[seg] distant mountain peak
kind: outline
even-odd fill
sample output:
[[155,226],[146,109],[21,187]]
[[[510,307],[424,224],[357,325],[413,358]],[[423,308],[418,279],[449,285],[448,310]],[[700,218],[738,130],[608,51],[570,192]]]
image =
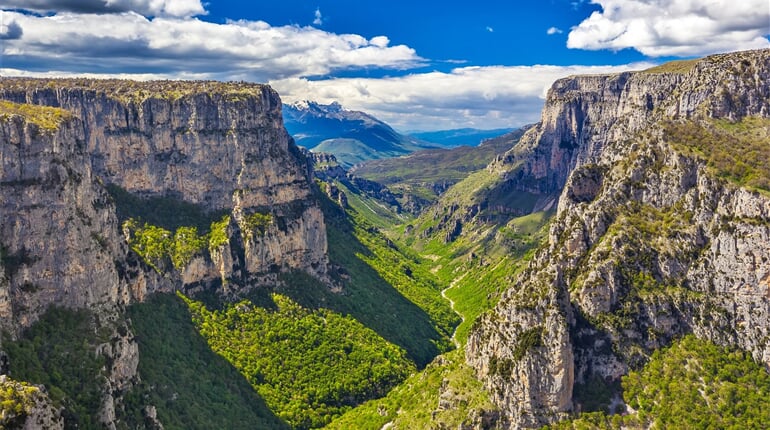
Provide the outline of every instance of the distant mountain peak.
[[324,104],[309,100],[302,100],[286,105],[287,108],[299,111],[307,111],[327,113],[354,112],[356,111],[349,111],[342,106],[339,102],[335,101],[329,104]]
[[339,103],[324,104],[306,100],[284,106],[283,112],[285,127],[298,144],[314,151],[322,151],[334,154],[341,163],[348,167],[366,160],[399,156],[410,152],[435,146],[409,136],[401,135],[386,123],[364,112],[346,109]]

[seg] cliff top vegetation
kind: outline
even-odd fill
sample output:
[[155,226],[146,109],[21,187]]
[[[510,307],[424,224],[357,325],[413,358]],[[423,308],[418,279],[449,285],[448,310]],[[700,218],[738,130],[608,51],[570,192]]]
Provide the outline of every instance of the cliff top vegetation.
[[186,96],[197,94],[218,94],[224,96],[229,100],[237,101],[250,97],[261,97],[266,85],[244,82],[199,81],[169,80],[138,81],[119,79],[69,78],[58,78],[54,79],[13,77],[14,78],[0,78],[0,89],[11,92],[27,92],[31,90],[58,89],[62,88],[92,90],[121,101],[139,103],[151,98],[170,100],[176,100]]
[[37,125],[43,129],[52,131],[58,129],[61,124],[72,117],[72,114],[65,110],[57,108],[27,104],[21,104],[0,100],[0,120],[5,121],[14,116],[20,116],[29,122]]

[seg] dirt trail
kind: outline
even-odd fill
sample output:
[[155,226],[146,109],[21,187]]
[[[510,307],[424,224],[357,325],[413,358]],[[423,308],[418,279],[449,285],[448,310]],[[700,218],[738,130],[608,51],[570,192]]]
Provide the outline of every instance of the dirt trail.
[[[455,308],[455,302],[446,295],[446,291],[452,288],[467,275],[467,272],[461,276],[455,279],[451,282],[449,286],[441,291],[441,296],[448,301],[449,301],[451,309],[461,317],[462,322],[466,321],[465,320],[465,316],[458,312]],[[461,346],[459,342],[456,338],[457,331],[457,327],[456,327],[451,337],[451,339],[457,348]]]

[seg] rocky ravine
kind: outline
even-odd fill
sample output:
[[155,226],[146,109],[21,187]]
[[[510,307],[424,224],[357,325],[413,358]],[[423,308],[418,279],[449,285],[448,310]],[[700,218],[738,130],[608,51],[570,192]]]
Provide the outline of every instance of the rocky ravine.
[[[94,310],[97,325],[112,329],[111,340],[96,349],[108,359],[101,421],[114,429],[115,408],[121,394],[137,380],[138,347],[121,314],[124,306],[154,291],[172,291],[179,289],[214,288],[231,295],[273,279],[284,270],[304,270],[323,280],[328,266],[325,227],[322,212],[312,194],[308,164],[282,127],[280,100],[275,92],[263,85],[210,83],[11,79],[1,78],[0,97],[20,104],[2,101],[0,118],[0,237],[3,263],[0,267],[0,327],[15,335],[30,325],[51,305]],[[161,198],[194,204],[200,211],[220,218],[224,212],[231,215],[225,243],[198,253],[183,267],[160,274],[147,265],[128,247],[107,185],[116,186],[138,198]],[[258,232],[248,226],[250,215],[259,213],[271,221]]]
[[549,92],[541,123],[528,132],[517,147],[489,167],[504,176],[507,188],[545,195],[561,191],[557,215],[551,227],[549,241],[492,312],[483,316],[473,329],[465,355],[504,414],[509,428],[530,428],[556,421],[582,409],[582,399],[574,397],[575,387],[599,379],[611,385],[631,368],[642,364],[651,351],[686,333],[748,350],[755,359],[770,365],[770,200],[767,194],[742,188],[721,178],[693,152],[688,150],[684,130],[730,129],[734,123],[761,137],[770,133],[770,50],[712,56],[672,68],[605,76],[578,76],[557,81]]

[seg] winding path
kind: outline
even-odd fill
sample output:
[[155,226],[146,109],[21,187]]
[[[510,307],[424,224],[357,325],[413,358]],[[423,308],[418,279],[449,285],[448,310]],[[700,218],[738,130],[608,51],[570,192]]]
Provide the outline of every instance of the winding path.
[[[441,296],[445,299],[450,302],[450,307],[456,314],[460,316],[462,322],[461,323],[465,321],[465,316],[459,312],[455,308],[455,301],[448,297],[447,298],[446,291],[456,286],[457,282],[461,281],[467,274],[467,272],[461,276],[455,279],[451,282],[449,286],[441,291]],[[457,331],[459,324],[455,328],[451,337],[452,341],[458,349],[462,346],[456,338]]]

